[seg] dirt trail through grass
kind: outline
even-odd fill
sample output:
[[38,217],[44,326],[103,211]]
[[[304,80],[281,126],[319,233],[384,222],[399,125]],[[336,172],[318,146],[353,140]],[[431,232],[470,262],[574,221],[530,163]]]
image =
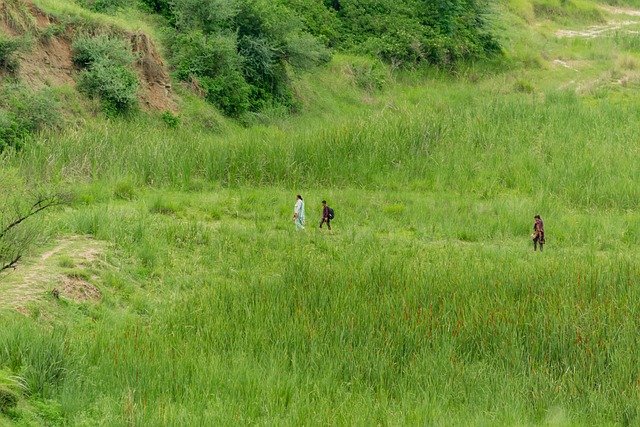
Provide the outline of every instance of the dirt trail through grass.
[[0,277],[0,310],[11,308],[27,314],[31,311],[29,307],[52,297],[51,292],[54,288],[58,289],[60,297],[78,302],[100,299],[101,293],[93,283],[99,279],[92,271],[103,261],[105,243],[83,236],[66,236],[56,241],[54,247],[36,257],[26,259],[19,264],[16,269]]
[[[621,21],[610,21],[605,24],[592,26],[586,29],[580,30],[575,30],[561,29],[555,32],[557,37],[564,38],[593,38],[605,36],[614,32],[624,30],[630,33],[638,33],[638,31],[629,29],[627,27],[640,24],[640,21],[636,20],[623,20]],[[602,9],[612,14],[619,15],[624,15],[630,17],[636,17],[640,18],[640,10],[636,10],[616,7],[603,6]]]

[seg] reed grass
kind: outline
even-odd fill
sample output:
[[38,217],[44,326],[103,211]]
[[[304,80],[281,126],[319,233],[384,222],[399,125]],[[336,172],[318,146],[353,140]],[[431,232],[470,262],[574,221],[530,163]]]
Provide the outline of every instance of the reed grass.
[[[32,307],[31,319],[0,312],[0,369],[18,379],[21,403],[31,409],[13,414],[10,422],[58,425],[506,425],[636,425],[639,421],[637,348],[640,221],[638,206],[638,104],[628,89],[604,82],[591,92],[566,85],[572,70],[561,69],[549,83],[546,61],[563,51],[566,59],[594,61],[593,77],[613,71],[604,63],[626,48],[625,63],[633,64],[634,35],[617,35],[603,41],[567,40],[549,42],[548,50],[514,52],[531,58],[530,66],[503,73],[470,64],[452,77],[433,70],[398,74],[384,91],[356,90],[337,72],[354,60],[342,55],[327,70],[301,77],[298,89],[318,102],[310,114],[242,129],[192,103],[186,125],[172,130],[148,115],[119,121],[89,120],[83,129],[44,135],[18,152],[5,152],[0,162],[0,194],[42,183],[69,188],[72,203],[42,219],[42,245],[55,236],[83,234],[111,243],[104,263],[85,276],[104,294],[100,304],[50,300]],[[530,237],[533,214],[542,214],[548,236],[544,253],[533,252]],[[307,231],[295,233],[291,218],[295,194],[303,194],[307,204]],[[336,210],[333,236],[316,230],[323,198]],[[537,19],[528,2],[512,1],[508,5],[525,20]],[[600,18],[589,3],[575,2],[576,13],[591,22]],[[198,116],[212,121],[196,126]]]
[[[533,253],[529,237],[535,198],[504,195],[488,199],[480,195],[428,194],[406,190],[310,189],[306,191],[308,230],[296,234],[289,220],[293,191],[277,187],[239,187],[208,192],[187,193],[162,189],[141,191],[137,199],[82,203],[49,219],[51,230],[87,234],[115,243],[119,268],[101,273],[107,301],[132,308],[128,315],[114,309],[98,317],[76,318],[77,326],[56,339],[66,350],[46,353],[72,374],[54,382],[46,369],[37,378],[57,385],[61,411],[72,426],[84,419],[100,419],[111,425],[233,424],[330,424],[541,425],[552,422],[562,425],[619,425],[635,420],[637,372],[633,350],[638,317],[636,282],[640,279],[636,239],[626,240],[640,222],[636,213],[621,214],[617,208],[582,211],[567,205],[550,205],[546,219],[548,243],[544,253]],[[337,210],[333,237],[314,230],[323,197]],[[37,333],[8,348],[29,348],[44,337]],[[10,368],[20,374],[32,363],[15,361]],[[4,333],[0,343],[11,342]]]

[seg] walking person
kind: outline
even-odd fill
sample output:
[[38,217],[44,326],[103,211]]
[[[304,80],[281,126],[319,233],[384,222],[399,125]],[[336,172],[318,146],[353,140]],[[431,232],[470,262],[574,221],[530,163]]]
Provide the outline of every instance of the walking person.
[[296,232],[300,229],[304,230],[305,218],[305,214],[304,203],[303,199],[301,195],[296,195],[296,203],[294,207],[293,221],[294,221],[296,228]]
[[537,249],[537,245],[540,244],[540,251],[543,251],[543,247],[545,243],[544,229],[544,225],[540,215],[535,215],[534,218],[535,221],[534,226],[534,233],[532,234],[534,246],[534,251],[538,250]]
[[332,234],[332,229],[330,223],[330,222],[333,217],[333,211],[327,204],[326,200],[322,200],[323,209],[322,218],[320,222],[319,227],[320,232],[322,232],[322,228],[324,223],[326,222],[329,233]]

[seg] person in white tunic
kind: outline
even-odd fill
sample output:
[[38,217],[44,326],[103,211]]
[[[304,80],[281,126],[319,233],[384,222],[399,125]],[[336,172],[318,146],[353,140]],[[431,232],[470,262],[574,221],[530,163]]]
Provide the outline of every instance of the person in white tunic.
[[304,230],[305,218],[304,202],[301,195],[296,195],[296,203],[294,208],[294,212],[293,219],[296,226],[296,232],[300,229]]

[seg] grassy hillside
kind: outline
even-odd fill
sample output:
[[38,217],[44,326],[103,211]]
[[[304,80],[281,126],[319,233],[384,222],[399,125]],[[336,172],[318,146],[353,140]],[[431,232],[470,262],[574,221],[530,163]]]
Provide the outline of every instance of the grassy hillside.
[[[295,116],[272,111],[255,115],[252,127],[243,127],[219,114],[189,90],[176,84],[180,122],[176,125],[151,111],[114,119],[82,112],[80,124],[44,133],[18,150],[5,150],[0,161],[1,230],[37,195],[55,193],[64,203],[26,220],[18,229],[34,241],[14,268],[3,271],[0,281],[0,425],[456,425],[635,425],[639,421],[637,348],[640,217],[638,213],[638,89],[640,5],[586,2],[514,1],[497,4],[492,21],[502,36],[504,57],[459,65],[452,71],[424,68],[393,71],[381,62],[341,53],[322,67],[300,74],[292,85],[301,109]],[[544,252],[533,252],[530,236],[535,213],[544,218],[547,237]],[[333,236],[316,230],[323,198],[336,212]],[[291,219],[296,193],[306,200],[307,230],[296,233]]]

